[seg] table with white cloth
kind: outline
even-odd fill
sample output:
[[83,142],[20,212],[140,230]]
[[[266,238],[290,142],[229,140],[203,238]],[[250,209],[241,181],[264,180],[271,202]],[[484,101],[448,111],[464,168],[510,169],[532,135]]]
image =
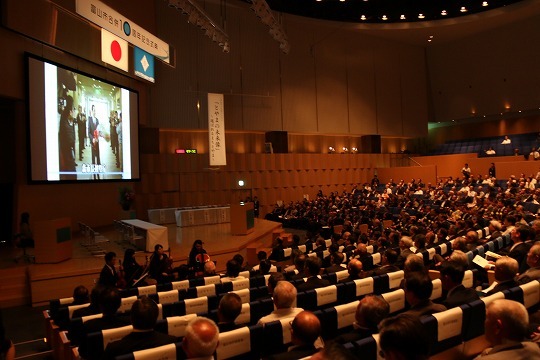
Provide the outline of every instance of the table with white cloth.
[[129,220],[121,220],[125,223],[131,225],[136,228],[144,231],[146,240],[146,251],[153,252],[155,244],[161,244],[165,250],[169,249],[168,236],[168,231],[167,227],[151,223],[136,219]]
[[176,223],[178,227],[218,224],[230,222],[230,206],[217,207],[203,207],[197,208],[197,207],[181,209],[177,209],[175,212]]

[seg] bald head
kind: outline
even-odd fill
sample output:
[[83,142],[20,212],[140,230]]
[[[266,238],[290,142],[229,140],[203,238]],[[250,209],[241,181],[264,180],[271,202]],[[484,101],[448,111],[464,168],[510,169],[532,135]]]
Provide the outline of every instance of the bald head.
[[526,309],[521,303],[506,299],[497,299],[490,303],[486,311],[485,330],[486,339],[494,346],[502,343],[506,340],[523,341],[527,335],[528,329],[529,317]]
[[351,278],[355,279],[359,279],[363,277],[363,265],[361,261],[357,259],[353,259],[349,262],[348,267],[348,271]]
[[308,311],[303,311],[296,315],[293,321],[291,326],[292,340],[295,345],[312,345],[315,341],[320,335],[321,331],[321,325],[319,320],[312,312]]
[[186,334],[182,342],[182,346],[188,358],[204,357],[213,355],[218,344],[219,336],[219,331],[217,325],[210,319],[202,317],[197,317],[189,322],[188,326],[186,328]]
[[293,306],[295,299],[296,301],[297,292],[296,288],[288,281],[279,281],[274,289],[273,298],[274,303],[277,309],[289,308]]

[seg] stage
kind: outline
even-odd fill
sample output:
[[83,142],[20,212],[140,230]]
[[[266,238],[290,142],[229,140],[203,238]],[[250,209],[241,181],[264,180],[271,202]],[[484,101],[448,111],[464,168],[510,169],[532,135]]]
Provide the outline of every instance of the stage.
[[[85,285],[91,290],[104,264],[103,256],[92,256],[87,248],[82,245],[84,238],[80,233],[74,232],[72,237],[73,247],[73,255],[71,259],[55,264],[32,264],[24,263],[21,259],[17,264],[13,259],[22,253],[22,249],[12,248],[4,248],[2,254],[0,275],[3,280],[0,286],[0,306],[4,307],[28,304],[35,306],[44,305],[51,299],[71,296],[74,288],[79,285]],[[242,254],[246,260],[253,258],[257,251],[271,248],[273,232],[278,231],[282,228],[281,223],[260,219],[255,219],[254,231],[247,235],[239,236],[231,235],[231,228],[230,223],[185,227],[178,227],[174,224],[163,225],[168,229],[169,250],[174,262],[173,266],[185,264],[193,243],[197,239],[201,239],[212,260],[217,262],[217,271],[224,271],[226,262],[236,253]],[[122,240],[121,235],[111,226],[95,229],[109,241],[99,244],[104,251],[114,251],[121,260],[125,249],[132,246]],[[149,254],[143,251],[135,253],[139,264],[144,265]],[[28,249],[27,254],[33,254],[33,249]]]

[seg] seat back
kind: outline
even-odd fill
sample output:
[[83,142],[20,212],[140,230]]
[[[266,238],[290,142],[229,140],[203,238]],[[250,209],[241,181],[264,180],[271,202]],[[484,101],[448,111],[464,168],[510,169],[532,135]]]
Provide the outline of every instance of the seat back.
[[337,301],[337,289],[336,285],[331,285],[329,286],[315,289],[316,295],[316,306],[318,307],[329,304],[338,302]]
[[143,350],[138,351],[128,354],[123,355],[116,357],[116,360],[153,360],[157,359],[164,360],[177,360],[177,354],[180,350],[182,345],[181,343],[174,343],[161,346]]
[[259,345],[261,342],[263,331],[262,325],[255,325],[253,326],[248,326],[219,334],[219,342],[216,351],[216,360],[227,359],[253,359],[259,357]]
[[451,348],[461,343],[462,343],[462,332],[464,328],[463,311],[461,307],[456,307],[451,309],[438,313],[421,317],[420,320],[426,330],[426,332],[430,338],[431,350],[431,354],[435,354]]
[[389,305],[390,307],[390,314],[403,310],[405,307],[405,293],[403,289],[399,289],[394,291],[387,293],[382,294],[382,296]]
[[158,292],[157,294],[158,298],[158,302],[161,304],[167,304],[177,302],[179,301],[179,294],[178,290],[169,290],[171,291]]
[[170,317],[163,320],[166,324],[167,334],[174,336],[178,338],[181,338],[185,336],[187,326],[189,322],[197,316],[196,314],[188,314],[190,315]]

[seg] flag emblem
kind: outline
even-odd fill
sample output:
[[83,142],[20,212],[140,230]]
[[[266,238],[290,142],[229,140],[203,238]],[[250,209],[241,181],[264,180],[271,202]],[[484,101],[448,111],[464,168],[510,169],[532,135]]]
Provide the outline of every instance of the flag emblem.
[[102,29],[102,61],[106,63],[114,66],[118,68],[127,72],[129,68],[128,67],[128,43],[124,40],[111,33],[106,30]]

